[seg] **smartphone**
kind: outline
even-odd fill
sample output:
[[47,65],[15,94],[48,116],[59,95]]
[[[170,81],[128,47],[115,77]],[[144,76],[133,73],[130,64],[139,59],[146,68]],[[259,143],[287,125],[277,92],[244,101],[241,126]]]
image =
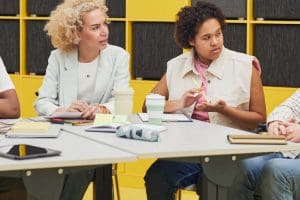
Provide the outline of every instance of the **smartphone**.
[[51,149],[42,147],[34,146],[26,144],[16,144],[12,145],[0,146],[0,156],[6,158],[20,160],[29,159],[42,157],[57,156],[61,154],[61,151]]

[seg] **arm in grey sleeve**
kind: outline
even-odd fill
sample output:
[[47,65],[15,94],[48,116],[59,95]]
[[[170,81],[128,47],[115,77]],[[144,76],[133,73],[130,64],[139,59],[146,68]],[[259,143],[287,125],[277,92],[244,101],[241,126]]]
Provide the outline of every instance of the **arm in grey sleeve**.
[[293,118],[296,118],[300,116],[300,89],[298,89],[295,93],[286,100],[272,111],[269,116],[267,121],[268,123],[274,121],[288,121]]
[[[128,87],[129,87],[130,76],[129,69],[129,54],[125,51],[123,51],[122,54],[118,55],[116,59],[115,64],[117,69],[114,78],[113,89],[117,88]],[[106,108],[110,110],[111,113],[114,113],[114,98],[110,98],[108,102],[103,104]]]
[[34,104],[35,109],[38,113],[40,115],[49,115],[55,112],[55,111],[59,106],[58,100],[59,88],[59,66],[58,61],[54,53],[51,53],[51,54],[48,60],[48,64],[46,72],[42,85],[39,90],[39,95]]
[[125,51],[124,51],[118,56],[117,57],[115,63],[117,69],[116,72],[114,79],[114,82],[113,89],[123,87],[129,87],[130,74],[129,71],[129,54]]

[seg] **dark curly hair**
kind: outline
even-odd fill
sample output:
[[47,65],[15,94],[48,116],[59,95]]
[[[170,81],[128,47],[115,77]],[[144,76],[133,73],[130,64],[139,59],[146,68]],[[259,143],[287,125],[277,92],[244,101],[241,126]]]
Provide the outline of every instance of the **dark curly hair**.
[[184,48],[192,48],[192,47],[189,43],[195,36],[196,35],[199,28],[206,20],[213,18],[217,20],[220,23],[222,31],[225,27],[225,17],[221,10],[213,4],[206,2],[201,2],[201,1],[196,3],[196,5],[183,7],[177,14],[177,19],[175,25],[175,30],[174,35],[175,41],[179,47]]

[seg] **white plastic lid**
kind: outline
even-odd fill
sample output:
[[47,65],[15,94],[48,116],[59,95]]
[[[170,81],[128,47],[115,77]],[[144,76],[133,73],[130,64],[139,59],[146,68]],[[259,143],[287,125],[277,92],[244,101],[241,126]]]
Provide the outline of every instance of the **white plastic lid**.
[[146,98],[146,99],[157,100],[165,100],[165,96],[163,96],[159,94],[158,94],[151,93],[147,95]]
[[130,87],[123,87],[119,88],[115,88],[112,92],[112,95],[119,94],[130,94],[130,95],[134,94],[134,90]]

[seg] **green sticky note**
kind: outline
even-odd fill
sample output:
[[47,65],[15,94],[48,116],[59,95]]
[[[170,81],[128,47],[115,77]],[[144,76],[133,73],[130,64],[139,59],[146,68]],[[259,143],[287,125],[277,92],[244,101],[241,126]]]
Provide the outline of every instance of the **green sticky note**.
[[113,119],[113,123],[125,124],[127,121],[127,115],[115,115]]
[[105,125],[109,125],[113,123],[113,115],[111,114],[96,114],[96,116],[94,122],[94,126]]

